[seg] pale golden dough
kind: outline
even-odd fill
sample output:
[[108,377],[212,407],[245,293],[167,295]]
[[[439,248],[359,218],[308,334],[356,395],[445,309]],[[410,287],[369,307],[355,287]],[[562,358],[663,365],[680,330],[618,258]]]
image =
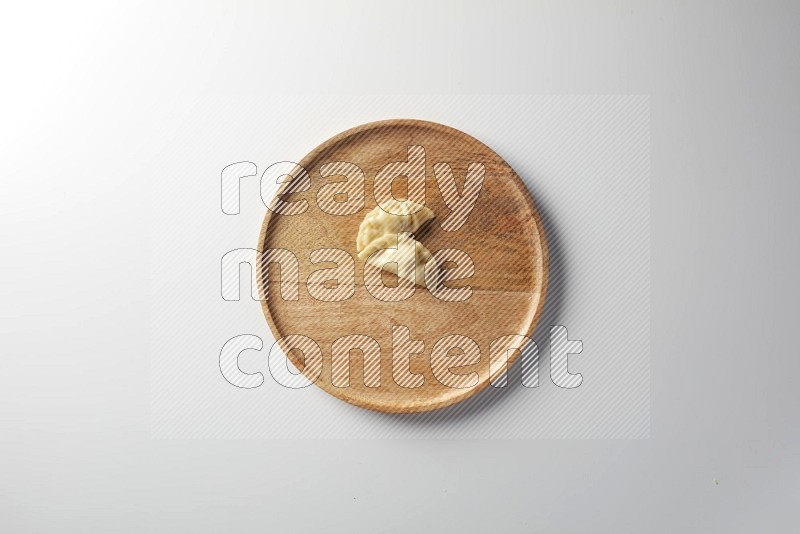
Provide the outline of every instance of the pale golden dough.
[[[429,250],[418,241],[411,239],[414,245],[415,265],[414,278],[403,277],[422,287],[427,287],[425,276],[425,269],[436,269],[437,266]],[[361,259],[367,259],[372,254],[377,251],[385,249],[392,249],[398,247],[398,234],[386,234],[368,244],[366,248],[358,254]],[[382,269],[393,274],[400,276],[397,271],[399,266],[393,262],[382,265]],[[396,258],[402,261],[405,257]]]
[[361,252],[373,241],[387,234],[396,234],[402,232],[414,232],[429,220],[434,218],[434,213],[428,208],[410,201],[400,202],[395,199],[381,205],[395,213],[407,213],[415,211],[409,215],[395,215],[386,211],[379,206],[368,213],[360,226],[357,238],[357,252]]
[[[398,244],[398,234],[402,232],[414,232],[427,222],[434,218],[434,213],[428,208],[410,201],[400,202],[396,200],[392,200],[369,212],[360,226],[357,238],[357,251],[360,259],[365,260],[378,250],[396,248]],[[427,287],[424,274],[426,266],[432,257],[431,252],[419,242],[413,239],[416,263],[413,283],[423,287]],[[383,266],[383,270],[397,275],[397,263],[388,263]],[[397,215],[387,212],[383,207],[395,213],[405,213],[414,212],[407,215]],[[436,264],[431,264],[429,268],[436,268]]]

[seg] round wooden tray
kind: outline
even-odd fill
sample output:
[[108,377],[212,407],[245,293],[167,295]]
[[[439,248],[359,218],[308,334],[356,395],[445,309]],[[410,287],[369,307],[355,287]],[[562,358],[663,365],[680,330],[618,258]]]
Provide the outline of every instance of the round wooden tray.
[[[309,207],[302,215],[277,215],[267,209],[257,249],[287,249],[299,259],[300,299],[284,300],[273,287],[270,299],[265,298],[263,275],[259,283],[265,317],[276,339],[297,333],[315,340],[323,352],[323,372],[315,384],[335,397],[358,406],[378,411],[407,413],[434,410],[462,401],[490,385],[489,347],[492,340],[511,334],[532,335],[543,305],[547,283],[547,250],[543,226],[528,190],[512,168],[491,149],[463,132],[443,125],[419,120],[388,120],[361,125],[328,139],[299,162],[312,179],[308,191],[283,196],[287,201],[306,199]],[[376,173],[388,163],[407,161],[409,145],[420,145],[425,148],[426,204],[437,217],[414,235],[431,251],[453,247],[468,253],[475,265],[474,277],[446,284],[452,287],[472,286],[472,296],[464,302],[439,301],[426,289],[418,286],[412,297],[400,302],[384,302],[373,297],[363,286],[364,262],[357,257],[355,246],[359,226],[367,212],[376,206],[372,185]],[[333,216],[321,210],[316,201],[319,187],[343,177],[322,178],[319,171],[321,165],[338,160],[357,164],[366,176],[365,209],[351,216]],[[310,262],[310,251],[323,248],[338,248],[349,252],[355,260],[355,294],[343,302],[325,302],[312,298],[304,284],[312,272],[335,265]],[[434,163],[449,163],[461,192],[469,163],[484,163],[486,172],[481,194],[466,223],[456,232],[443,231],[440,224],[451,212],[443,200],[433,169]],[[461,389],[445,386],[432,374],[430,357],[436,341],[453,333],[468,336],[479,344],[481,362],[452,371],[459,374],[478,372],[478,385]],[[353,334],[367,335],[379,342],[381,350],[380,387],[367,387],[364,382],[364,364],[362,351],[350,351],[349,387],[336,387],[332,382],[331,344],[338,338]],[[399,386],[392,377],[392,326],[408,326],[412,339],[424,341],[424,352],[410,358],[410,371],[424,375],[424,384],[416,389]],[[288,356],[294,366],[306,373],[301,352],[290,350]],[[276,284],[281,272],[273,266],[269,266],[269,284]],[[509,357],[509,366],[519,354],[517,350]],[[265,274],[262,264],[257,271]]]

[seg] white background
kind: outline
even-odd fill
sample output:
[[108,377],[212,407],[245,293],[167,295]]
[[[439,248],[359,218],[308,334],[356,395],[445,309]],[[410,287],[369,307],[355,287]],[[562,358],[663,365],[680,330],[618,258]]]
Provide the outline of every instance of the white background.
[[[800,75],[797,3],[634,2],[472,3],[340,3],[212,7],[208,4],[40,5],[7,8],[0,20],[3,192],[2,356],[0,366],[0,525],[8,532],[430,531],[669,532],[679,530],[713,532],[792,531],[800,483],[796,328],[798,287],[797,188]],[[652,333],[652,421],[649,441],[398,441],[152,440],[150,432],[150,296],[151,186],[158,179],[205,180],[206,176],[165,176],[152,169],[152,162],[186,160],[213,149],[202,141],[228,133],[233,138],[283,127],[260,117],[258,105],[274,94],[647,94],[651,107]],[[213,121],[196,104],[215,102]]]

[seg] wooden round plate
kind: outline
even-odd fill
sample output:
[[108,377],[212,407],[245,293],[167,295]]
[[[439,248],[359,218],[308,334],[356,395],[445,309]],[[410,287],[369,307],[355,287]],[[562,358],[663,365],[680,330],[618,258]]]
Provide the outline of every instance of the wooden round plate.
[[[434,410],[466,399],[490,385],[489,347],[493,340],[512,333],[531,337],[543,306],[547,281],[547,250],[543,226],[528,190],[513,169],[485,144],[454,128],[419,120],[389,120],[360,125],[324,142],[299,162],[311,178],[311,187],[306,191],[281,196],[285,201],[307,200],[308,210],[298,215],[278,215],[267,209],[257,249],[289,249],[299,260],[299,300],[285,300],[273,288],[268,299],[264,281],[275,284],[282,274],[273,265],[259,265],[262,306],[267,321],[276,340],[291,335],[303,335],[315,341],[322,351],[322,373],[314,383],[335,397],[358,406],[378,411],[407,413]],[[373,193],[373,181],[378,171],[391,162],[406,162],[411,144],[425,148],[426,204],[437,216],[414,236],[431,251],[455,248],[466,252],[474,261],[475,271],[471,278],[446,283],[451,287],[471,286],[473,294],[464,302],[449,302],[436,299],[427,289],[418,286],[410,299],[388,303],[374,298],[363,285],[364,262],[356,255],[356,236],[365,215],[377,205]],[[314,299],[305,284],[312,272],[336,265],[310,262],[311,250],[333,248],[349,251],[355,261],[355,293],[342,302],[327,302]],[[365,208],[354,215],[334,216],[321,210],[316,201],[319,189],[327,183],[342,181],[342,176],[321,177],[320,166],[336,161],[356,164],[365,174]],[[460,192],[470,163],[477,162],[486,166],[482,191],[466,223],[456,231],[443,231],[441,224],[451,212],[444,201],[434,173],[435,163],[449,163]],[[453,389],[440,382],[431,370],[432,347],[443,337],[456,333],[474,339],[480,350],[480,362],[452,370],[456,374],[478,373],[477,386]],[[363,353],[357,349],[350,352],[349,386],[337,387],[332,380],[331,346],[336,339],[353,334],[369,335],[380,344],[380,387],[365,386]],[[392,328],[396,326],[408,326],[413,340],[424,341],[424,351],[411,357],[405,368],[424,377],[424,383],[417,388],[402,387],[393,378]],[[294,366],[309,376],[302,352],[290,349],[288,356]],[[404,179],[399,178],[392,188],[395,196],[403,197]],[[519,354],[518,350],[509,356],[508,366]],[[393,275],[383,274],[388,286]]]

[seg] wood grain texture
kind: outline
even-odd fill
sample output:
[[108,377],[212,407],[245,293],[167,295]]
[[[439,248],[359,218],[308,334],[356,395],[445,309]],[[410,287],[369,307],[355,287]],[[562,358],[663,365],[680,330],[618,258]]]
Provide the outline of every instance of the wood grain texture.
[[[316,385],[340,399],[365,408],[388,412],[417,412],[441,408],[466,399],[489,385],[489,345],[492,340],[511,333],[531,336],[543,306],[547,283],[547,251],[544,229],[529,192],[512,168],[487,146],[458,130],[435,123],[402,119],[365,124],[342,133],[323,143],[299,162],[309,173],[312,183],[310,191],[289,195],[287,200],[308,199],[309,207],[304,214],[289,216],[266,212],[257,248],[261,250],[282,248],[293,252],[300,261],[300,300],[282,300],[274,284],[281,276],[273,265],[266,271],[259,265],[259,272],[270,272],[271,298],[266,299],[264,277],[259,280],[264,315],[276,339],[295,333],[313,338],[323,350],[323,372]],[[384,302],[372,297],[363,286],[363,262],[356,256],[356,235],[364,216],[376,206],[373,191],[373,178],[387,163],[407,160],[409,145],[422,145],[426,152],[426,204],[437,217],[415,235],[431,252],[445,248],[458,248],[470,255],[476,267],[473,278],[447,283],[452,287],[472,286],[473,295],[465,302],[443,302],[419,286],[412,297],[402,302]],[[338,160],[356,163],[366,175],[366,206],[355,215],[335,216],[321,211],[315,200],[319,187],[342,178],[323,178],[319,172],[320,165]],[[310,251],[323,248],[336,248],[349,251],[355,261],[356,294],[344,302],[322,302],[311,297],[305,283],[311,273],[334,264],[312,264],[309,259]],[[462,188],[468,165],[476,161],[485,165],[486,173],[481,194],[465,225],[451,233],[439,226],[451,211],[445,204],[434,176],[433,165],[442,161],[451,165],[458,187]],[[479,379],[477,386],[461,389],[444,387],[431,372],[431,349],[440,338],[457,333],[477,341],[481,354],[480,362],[454,371],[459,374],[477,371]],[[336,338],[358,333],[374,338],[381,346],[381,387],[366,387],[363,377],[363,356],[360,351],[351,351],[349,387],[335,387],[331,381],[331,345]],[[392,379],[392,326],[407,325],[414,340],[424,341],[425,352],[411,357],[411,371],[424,375],[424,384],[417,388],[403,388]],[[295,350],[287,355],[298,369],[304,370],[303,361]],[[384,274],[388,283],[395,275]],[[510,365],[519,352],[511,356]]]

